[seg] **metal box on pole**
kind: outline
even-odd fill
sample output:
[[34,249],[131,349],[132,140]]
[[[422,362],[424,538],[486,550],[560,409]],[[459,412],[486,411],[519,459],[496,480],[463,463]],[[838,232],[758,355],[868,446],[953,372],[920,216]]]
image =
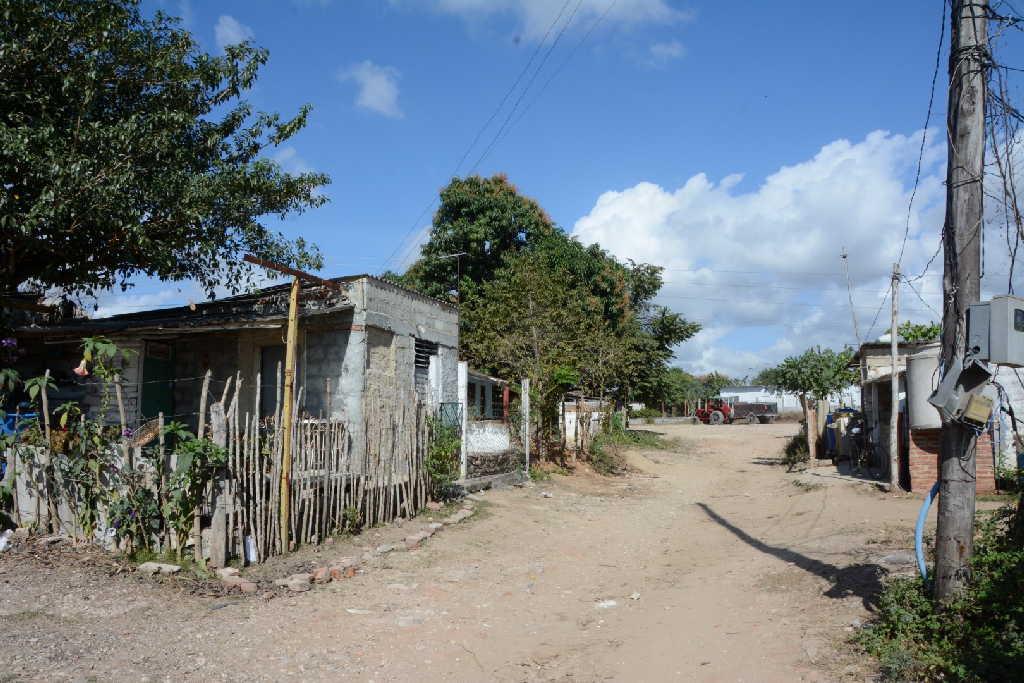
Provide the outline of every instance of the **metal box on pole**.
[[970,305],[968,314],[967,353],[972,360],[985,361],[998,365],[1013,367],[1024,367],[1024,299],[1011,296],[998,296],[989,301]]

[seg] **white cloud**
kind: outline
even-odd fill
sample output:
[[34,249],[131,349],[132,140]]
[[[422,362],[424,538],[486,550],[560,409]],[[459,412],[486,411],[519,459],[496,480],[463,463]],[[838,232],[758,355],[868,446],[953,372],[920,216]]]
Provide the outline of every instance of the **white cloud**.
[[[897,259],[906,224],[908,200],[921,139],[919,133],[909,137],[877,131],[856,143],[841,139],[824,146],[813,158],[775,171],[756,188],[741,191],[742,175],[732,174],[715,183],[701,172],[673,191],[648,182],[602,194],[588,214],[577,221],[573,233],[586,243],[598,242],[618,256],[666,267],[662,303],[705,325],[702,334],[679,348],[678,359],[684,367],[701,372],[718,370],[742,376],[815,344],[837,348],[855,340],[840,253],[847,248],[860,334],[864,335],[887,289],[890,267]],[[945,148],[939,136],[932,135],[926,153],[903,262],[905,273],[918,274],[937,246],[943,218]],[[939,308],[941,256],[926,278],[914,283],[931,306]],[[902,318],[937,319],[909,288],[903,287]],[[875,338],[888,327],[887,305],[871,333]]]
[[271,158],[282,166],[287,173],[294,174],[299,174],[313,172],[312,168],[302,156],[298,152],[294,146],[290,145],[278,148]]
[[686,50],[680,41],[672,40],[673,41],[655,43],[650,46],[649,51],[651,62],[657,65],[685,56]]
[[355,105],[391,118],[400,118],[404,116],[398,104],[399,90],[397,83],[399,72],[392,67],[378,65],[369,60],[364,61],[342,69],[338,73],[339,80],[343,82],[354,81],[358,87]]
[[214,29],[216,42],[222,52],[226,46],[241,43],[254,38],[255,34],[251,28],[241,23],[236,19],[229,15],[223,15],[219,17]]
[[[516,17],[521,34],[526,38],[532,40],[540,39],[560,14],[563,4],[552,0],[427,0],[427,4],[439,11],[457,15],[472,21],[494,15],[511,14]],[[634,24],[649,23],[665,24],[688,20],[693,17],[691,13],[671,7],[667,0],[620,0],[611,4],[606,0],[581,0],[573,22],[579,25],[603,16],[606,23]],[[576,5],[571,3],[559,21],[564,21]],[[409,4],[411,0],[392,0],[393,4]]]

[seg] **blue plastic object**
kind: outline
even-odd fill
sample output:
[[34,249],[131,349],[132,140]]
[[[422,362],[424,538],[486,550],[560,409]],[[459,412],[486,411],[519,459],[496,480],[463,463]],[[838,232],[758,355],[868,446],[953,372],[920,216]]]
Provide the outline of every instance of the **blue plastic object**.
[[824,435],[825,447],[826,452],[831,453],[835,452],[836,448],[836,430],[828,427],[832,427],[835,421],[834,415],[832,413],[828,413],[826,417],[826,427]]
[[15,434],[24,430],[27,426],[18,426],[18,420],[29,421],[36,419],[38,414],[32,413],[18,415],[11,413],[6,413],[0,423],[0,434]]
[[915,549],[918,566],[922,579],[927,580],[927,571],[923,549],[923,537],[924,527],[930,507],[934,498],[938,495],[940,488],[940,483],[937,481],[933,486],[926,497],[920,509],[915,530]]

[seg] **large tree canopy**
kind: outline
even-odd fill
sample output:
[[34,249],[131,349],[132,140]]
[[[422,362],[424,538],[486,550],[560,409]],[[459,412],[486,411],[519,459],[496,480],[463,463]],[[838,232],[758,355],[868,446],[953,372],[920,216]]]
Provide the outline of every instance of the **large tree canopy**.
[[441,191],[439,208],[435,214],[429,238],[421,250],[421,256],[402,277],[404,284],[435,297],[445,298],[455,291],[465,294],[475,286],[492,279],[507,257],[558,232],[551,220],[536,202],[521,195],[505,176],[499,174],[487,179],[476,175],[463,178],[455,178]]
[[520,195],[503,175],[486,179],[476,176],[455,179],[443,190],[430,237],[422,248],[420,257],[404,275],[387,274],[404,285],[441,298],[453,298],[457,289],[462,301],[462,351],[477,369],[512,378],[530,377],[541,410],[550,412],[568,384],[594,396],[626,397],[651,394],[664,385],[674,347],[700,330],[700,325],[653,302],[663,283],[660,267],[620,261],[597,245],[584,245],[555,226],[536,202]]
[[319,267],[319,253],[300,240],[290,241],[261,223],[261,217],[290,215],[325,202],[317,189],[330,181],[324,174],[290,174],[262,155],[304,127],[309,108],[284,121],[277,114],[255,113],[240,97],[251,88],[269,53],[246,43],[227,47],[223,57],[203,54],[190,34],[162,12],[147,20],[139,13],[138,0],[9,0],[3,4],[0,26],[0,249],[0,294],[30,284],[61,287],[69,295],[90,294],[116,285],[127,286],[134,275],[147,275],[169,280],[196,279],[211,295],[216,285],[237,289],[245,280],[250,268],[238,260],[244,251],[301,267]]

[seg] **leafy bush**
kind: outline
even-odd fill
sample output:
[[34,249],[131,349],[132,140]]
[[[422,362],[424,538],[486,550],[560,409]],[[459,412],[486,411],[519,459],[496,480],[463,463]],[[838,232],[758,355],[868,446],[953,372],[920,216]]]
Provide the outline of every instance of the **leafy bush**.
[[970,583],[962,596],[940,609],[931,601],[927,585],[920,578],[896,578],[881,593],[878,619],[856,635],[858,644],[878,659],[883,677],[888,680],[960,680],[967,681],[1018,680],[1024,668],[1024,572],[1024,521],[1017,506],[1011,505],[998,511],[980,525]]
[[809,448],[807,438],[806,431],[802,431],[791,438],[787,443],[784,449],[781,463],[787,465],[787,471],[792,471],[797,467],[805,463],[809,462],[810,458]]
[[655,418],[662,417],[661,411],[653,408],[646,408],[638,410],[629,409],[629,417],[632,418],[643,419],[647,420]]
[[544,481],[551,478],[551,473],[541,467],[535,466],[530,466],[529,475],[531,481]]
[[456,426],[443,423],[440,419],[432,418],[429,422],[430,439],[425,462],[430,490],[430,495],[433,500],[450,500],[455,494],[453,483],[458,479],[460,472],[460,457],[461,440]]
[[996,484],[999,490],[1008,492],[1021,491],[1022,485],[1024,481],[1024,469],[1013,467],[1006,467],[998,463],[994,471]]

